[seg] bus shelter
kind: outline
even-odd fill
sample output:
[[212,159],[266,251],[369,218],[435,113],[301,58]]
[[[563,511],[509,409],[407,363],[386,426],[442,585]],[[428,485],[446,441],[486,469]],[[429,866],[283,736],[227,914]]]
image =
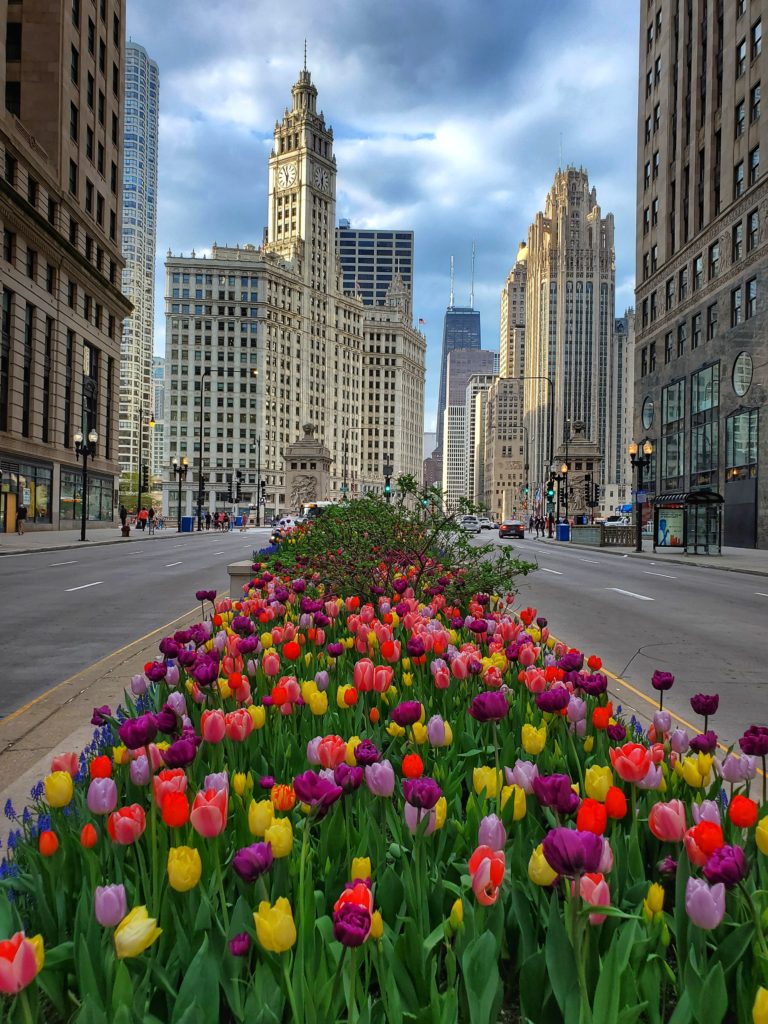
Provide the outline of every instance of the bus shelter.
[[720,554],[722,541],[722,508],[724,500],[720,494],[710,491],[670,492],[656,496],[654,500],[654,549],[676,548],[691,554]]

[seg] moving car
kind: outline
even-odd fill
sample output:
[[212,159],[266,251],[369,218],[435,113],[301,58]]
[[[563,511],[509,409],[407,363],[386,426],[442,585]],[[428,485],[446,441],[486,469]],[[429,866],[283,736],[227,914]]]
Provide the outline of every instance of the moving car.
[[487,517],[479,517],[480,526],[481,530],[491,530],[495,528],[495,525],[491,519]]
[[525,527],[523,522],[519,520],[504,520],[499,527],[499,537],[503,539],[506,538],[513,538],[524,539],[525,535]]
[[604,525],[608,527],[615,527],[632,525],[630,517],[613,515],[606,517]]
[[476,516],[472,515],[468,515],[463,517],[459,524],[461,529],[467,532],[477,534],[482,530],[480,519]]

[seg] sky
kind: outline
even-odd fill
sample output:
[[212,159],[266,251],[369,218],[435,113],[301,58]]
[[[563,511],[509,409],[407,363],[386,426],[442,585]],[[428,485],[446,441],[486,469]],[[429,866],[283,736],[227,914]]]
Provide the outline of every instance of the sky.
[[455,305],[469,304],[472,242],[476,245],[474,304],[481,313],[483,348],[499,349],[500,291],[535,213],[542,209],[558,165],[584,166],[604,214],[613,212],[616,224],[616,313],[633,304],[639,0],[313,0],[127,0],[129,38],[143,45],[160,68],[160,118],[155,353],[164,354],[164,259],[169,247],[174,254],[209,251],[211,244],[260,244],[267,217],[267,167],[275,123],[289,104],[307,40],[307,64],[318,91],[318,106],[334,129],[337,164],[337,218],[347,218],[353,227],[415,231],[414,320],[423,319],[427,343],[425,430],[434,430],[443,321],[450,294],[450,255],[455,256]]

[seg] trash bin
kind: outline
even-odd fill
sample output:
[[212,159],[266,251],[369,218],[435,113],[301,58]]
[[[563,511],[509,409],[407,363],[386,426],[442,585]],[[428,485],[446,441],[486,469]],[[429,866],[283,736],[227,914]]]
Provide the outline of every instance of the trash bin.
[[567,523],[558,523],[556,527],[556,537],[557,541],[570,541],[570,525]]
[[185,533],[189,533],[193,532],[194,517],[190,516],[182,516],[181,521],[181,525],[180,532]]
[[236,516],[235,521],[235,526],[237,527],[241,527],[243,523],[243,517],[241,516]]

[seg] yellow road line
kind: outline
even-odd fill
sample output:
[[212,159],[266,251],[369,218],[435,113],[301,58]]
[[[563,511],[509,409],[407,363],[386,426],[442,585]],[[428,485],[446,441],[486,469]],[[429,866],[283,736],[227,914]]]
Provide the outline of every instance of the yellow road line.
[[0,727],[20,716],[41,701],[59,689],[71,683],[79,676],[95,668],[103,662],[154,636],[167,630],[181,619],[185,618],[197,610],[193,608],[154,630],[114,651],[100,659],[96,662],[66,679],[3,718],[0,719]]

